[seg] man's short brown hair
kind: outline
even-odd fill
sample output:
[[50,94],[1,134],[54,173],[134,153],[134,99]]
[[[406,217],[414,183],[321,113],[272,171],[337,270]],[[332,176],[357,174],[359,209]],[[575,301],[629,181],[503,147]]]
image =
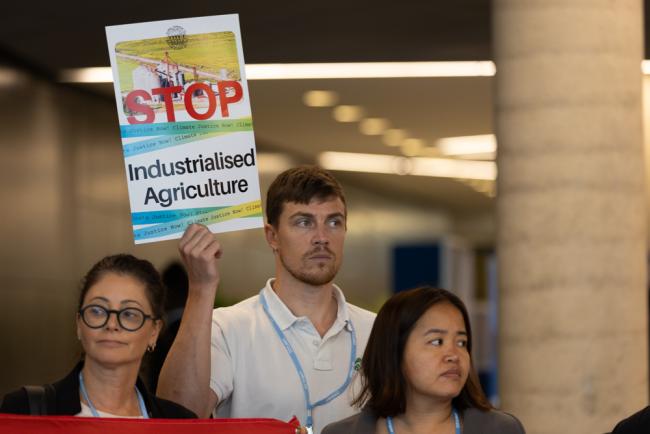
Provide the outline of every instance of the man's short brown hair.
[[340,183],[327,171],[317,166],[309,166],[305,165],[287,170],[280,174],[273,182],[269,188],[267,193],[266,208],[267,222],[273,226],[277,226],[278,220],[283,210],[284,202],[293,202],[303,204],[307,204],[313,199],[325,200],[329,198],[339,198],[346,205],[344,194]]

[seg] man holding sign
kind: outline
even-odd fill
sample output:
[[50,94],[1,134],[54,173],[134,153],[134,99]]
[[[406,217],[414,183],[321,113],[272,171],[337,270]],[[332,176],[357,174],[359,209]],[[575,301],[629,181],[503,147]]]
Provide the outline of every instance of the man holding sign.
[[292,169],[280,174],[270,187],[267,196],[265,236],[275,256],[275,278],[270,278],[259,294],[231,307],[212,309],[219,278],[218,261],[222,252],[220,244],[205,226],[191,225],[182,237],[179,248],[190,279],[189,295],[179,332],[161,372],[158,394],[182,404],[204,417],[215,411],[216,417],[270,417],[288,421],[295,414],[302,424],[318,433],[329,423],[356,413],[350,404],[358,359],[362,356],[375,315],[346,302],[342,292],[333,282],[341,264],[346,227],[347,205],[340,185],[327,171],[311,166]]

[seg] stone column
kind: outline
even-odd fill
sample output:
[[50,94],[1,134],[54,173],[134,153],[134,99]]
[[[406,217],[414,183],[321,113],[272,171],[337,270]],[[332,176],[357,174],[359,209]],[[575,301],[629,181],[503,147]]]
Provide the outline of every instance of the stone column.
[[530,434],[601,433],[610,431],[615,422],[648,404],[648,308],[646,282],[646,220],[642,126],[641,60],[643,51],[642,0],[495,0],[493,4],[494,50],[496,62],[496,131],[498,139],[497,243],[500,280],[500,384],[502,408],[519,416]]

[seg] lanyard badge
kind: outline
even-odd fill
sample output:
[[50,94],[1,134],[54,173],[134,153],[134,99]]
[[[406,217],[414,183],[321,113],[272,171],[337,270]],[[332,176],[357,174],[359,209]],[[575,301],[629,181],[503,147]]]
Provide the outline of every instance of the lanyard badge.
[[332,401],[344,392],[350,383],[354,372],[355,362],[357,347],[355,330],[351,321],[349,323],[351,330],[351,343],[349,367],[347,376],[343,384],[337,389],[324,398],[314,403],[311,402],[309,388],[305,373],[295,352],[285,335],[271,314],[262,290],[260,293],[260,299],[264,310],[293,363],[302,385],[307,414],[306,426],[308,434],[313,434],[313,408],[324,405]]
[[[80,388],[82,395],[86,401],[91,413],[95,417],[100,417],[99,413],[94,406],[88,395],[85,385],[83,377],[81,370],[78,376]],[[149,415],[146,408],[142,394],[141,394],[136,385],[135,389],[136,393],[141,414],[143,418],[148,419]]]
[[[460,419],[458,413],[456,409],[452,407],[452,414],[454,419],[455,433],[456,434],[460,434],[462,433],[460,423]],[[392,416],[391,418],[390,416],[386,418],[386,424],[387,430],[389,434],[395,434],[395,431]]]

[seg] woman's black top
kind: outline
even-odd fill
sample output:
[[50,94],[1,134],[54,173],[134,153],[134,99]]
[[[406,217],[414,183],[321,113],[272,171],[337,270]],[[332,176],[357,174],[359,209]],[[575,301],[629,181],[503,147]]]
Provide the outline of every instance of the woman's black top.
[[[79,362],[71,372],[64,378],[52,384],[54,391],[54,397],[53,402],[47,402],[48,415],[75,415],[81,413],[81,406],[79,392],[79,373],[83,367],[83,362]],[[142,381],[138,379],[136,384],[143,397],[145,405],[151,418],[197,418],[196,414],[182,406],[171,401],[159,398],[149,393]],[[28,395],[23,387],[4,396],[0,409],[0,413],[21,414],[30,414]]]

